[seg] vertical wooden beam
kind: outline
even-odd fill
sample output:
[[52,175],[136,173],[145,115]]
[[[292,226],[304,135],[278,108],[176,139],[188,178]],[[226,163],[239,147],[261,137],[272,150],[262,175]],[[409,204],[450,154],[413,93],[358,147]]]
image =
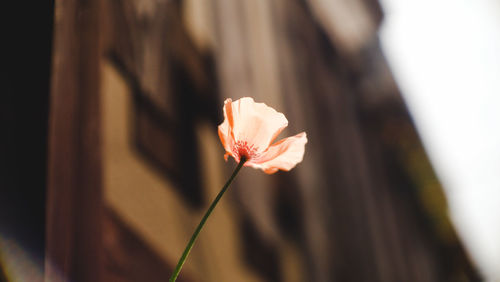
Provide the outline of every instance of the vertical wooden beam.
[[54,37],[52,85],[50,103],[48,184],[47,199],[47,236],[45,274],[46,281],[99,281],[101,233],[101,210],[102,204],[101,183],[100,125],[99,98],[99,61],[100,57],[99,38],[99,0],[75,0],[63,1],[57,0],[55,8]]

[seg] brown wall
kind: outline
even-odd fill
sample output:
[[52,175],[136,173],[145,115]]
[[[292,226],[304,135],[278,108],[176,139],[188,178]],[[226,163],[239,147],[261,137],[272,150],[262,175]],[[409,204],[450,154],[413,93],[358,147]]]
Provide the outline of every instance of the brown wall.
[[225,163],[215,128],[222,120],[222,101],[227,97],[235,99],[248,95],[285,113],[290,123],[284,135],[307,131],[309,140],[304,161],[290,172],[271,175],[247,168],[243,170],[208,222],[181,273],[181,278],[190,281],[464,281],[478,279],[447,217],[446,201],[381,51],[376,33],[383,15],[377,2],[365,0],[347,1],[226,1],[222,0],[196,1],[73,0],[57,2],[51,115],[47,255],[47,278],[69,277],[73,281],[165,281],[202,214],[235,165],[232,161]]

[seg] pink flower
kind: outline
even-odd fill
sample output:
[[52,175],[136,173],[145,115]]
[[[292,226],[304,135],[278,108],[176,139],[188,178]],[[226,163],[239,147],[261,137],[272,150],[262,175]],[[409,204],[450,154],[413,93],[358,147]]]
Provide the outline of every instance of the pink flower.
[[271,144],[285,127],[287,127],[288,122],[284,115],[269,107],[263,103],[256,103],[252,98],[244,97],[234,102],[230,99],[226,99],[224,103],[224,121],[218,128],[219,136],[226,152],[225,159],[227,161],[228,156],[232,156],[238,163],[242,157],[246,158],[245,166],[261,169],[266,173],[271,174],[279,170],[289,171],[297,164],[302,161],[307,140],[305,131],[294,136],[283,139],[273,144]]

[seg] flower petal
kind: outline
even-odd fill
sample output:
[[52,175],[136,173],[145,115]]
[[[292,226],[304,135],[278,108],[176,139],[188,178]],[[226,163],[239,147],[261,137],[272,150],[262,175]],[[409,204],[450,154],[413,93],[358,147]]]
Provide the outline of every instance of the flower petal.
[[263,103],[255,103],[253,99],[249,97],[245,97],[233,102],[229,99],[226,100],[224,109],[227,114],[228,124],[231,129],[231,134],[235,142],[236,141],[245,141],[256,146],[258,152],[264,152],[281,131],[288,125],[288,122],[284,115],[269,107]]
[[218,134],[220,139],[223,146],[226,151],[226,153],[224,157],[227,162],[227,159],[228,155],[233,155],[232,152],[232,148],[234,143],[234,139],[232,136],[232,112],[230,111],[228,116],[228,114],[226,108],[226,106],[228,103],[230,108],[231,99],[227,99],[225,102],[224,111],[224,119],[223,123],[218,126]]
[[248,162],[248,166],[261,169],[265,172],[269,174],[275,173],[279,169],[286,171],[288,171],[294,167],[303,160],[303,157],[305,149],[305,145],[308,141],[305,131],[294,136],[283,139],[269,147],[260,158]]

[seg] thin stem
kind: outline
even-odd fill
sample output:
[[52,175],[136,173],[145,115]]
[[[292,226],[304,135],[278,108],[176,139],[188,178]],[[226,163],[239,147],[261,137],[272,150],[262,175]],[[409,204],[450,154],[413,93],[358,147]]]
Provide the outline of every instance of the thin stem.
[[241,160],[229,179],[218,194],[208,209],[195,230],[184,251],[174,271],[169,280],[169,282],[174,282],[177,278],[187,257],[189,254],[196,240],[206,221],[221,198],[243,165],[246,161],[245,157],[241,157]]

